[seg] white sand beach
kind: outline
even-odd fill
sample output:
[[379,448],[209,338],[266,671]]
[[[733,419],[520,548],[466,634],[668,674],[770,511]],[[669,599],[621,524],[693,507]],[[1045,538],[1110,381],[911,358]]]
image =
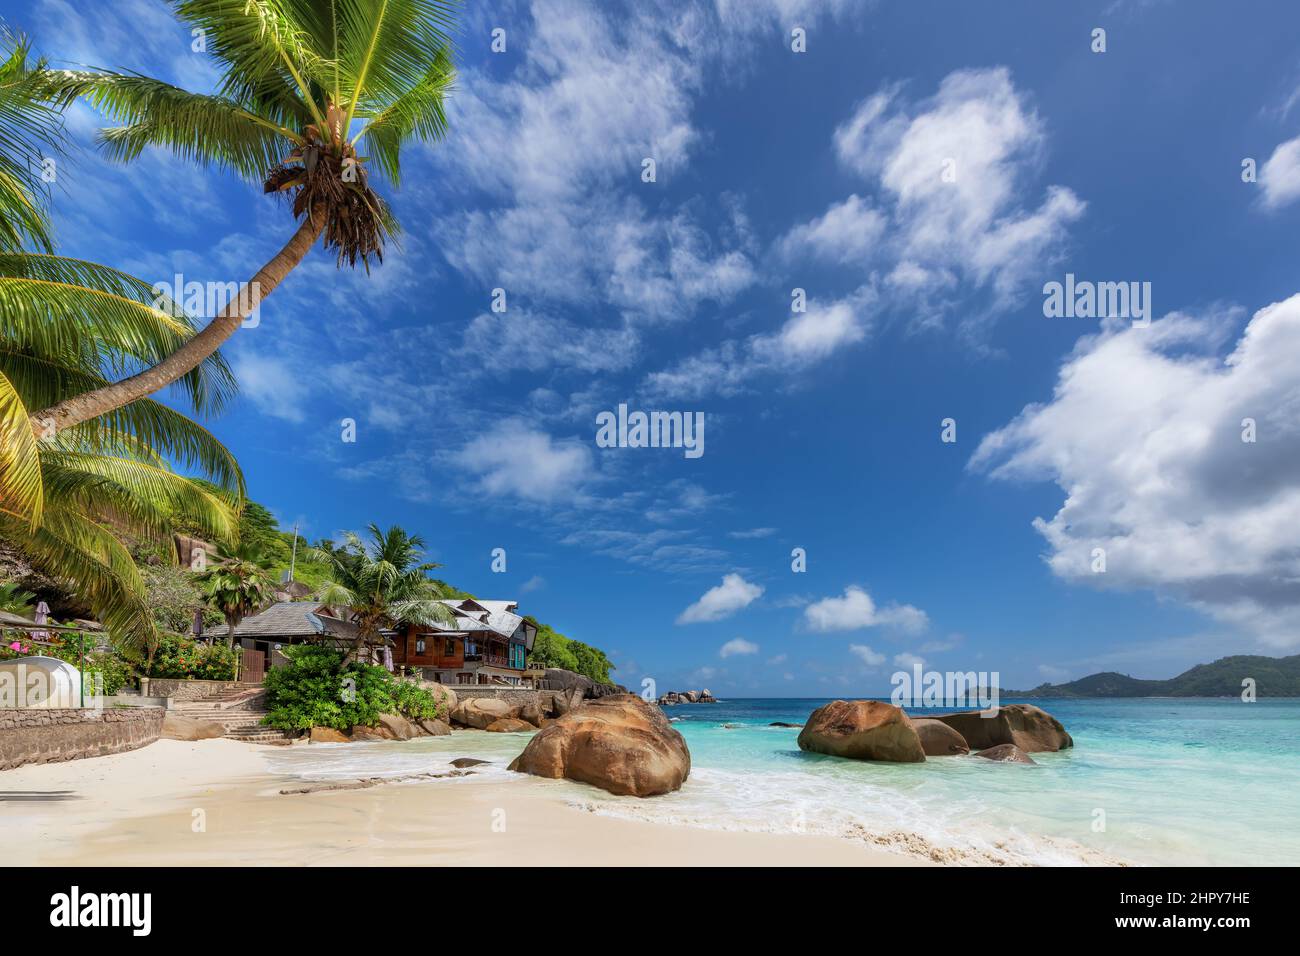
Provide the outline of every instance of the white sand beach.
[[189,742],[165,740],[126,754],[20,768],[0,773],[0,857],[6,865],[543,865],[703,865],[868,866],[925,865],[924,859],[833,837],[709,830],[601,816],[571,805],[550,782],[527,777],[509,784],[486,777],[392,783],[361,790],[281,794],[280,789],[303,786],[302,780],[274,773],[271,749],[224,739]]

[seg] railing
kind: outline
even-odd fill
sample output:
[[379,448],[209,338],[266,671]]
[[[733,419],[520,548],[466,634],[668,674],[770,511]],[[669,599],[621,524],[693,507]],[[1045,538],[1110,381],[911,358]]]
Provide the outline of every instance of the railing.
[[484,663],[495,666],[510,667],[509,660],[506,656],[490,654],[466,654],[464,660],[468,663]]

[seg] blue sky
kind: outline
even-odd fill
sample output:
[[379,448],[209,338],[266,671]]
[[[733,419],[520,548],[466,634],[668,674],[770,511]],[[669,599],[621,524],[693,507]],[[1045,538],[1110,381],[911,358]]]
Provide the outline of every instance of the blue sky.
[[[225,349],[242,382],[239,403],[211,426],[242,461],[252,496],[313,538],[377,521],[422,532],[451,582],[489,598],[517,597],[524,611],[612,653],[622,682],[736,695],[827,696],[886,693],[898,667],[995,671],[1013,688],[1110,669],[1156,678],[1228,653],[1293,653],[1300,640],[1300,300],[1294,262],[1300,191],[1300,16],[1289,3],[1133,2],[870,3],[851,0],[682,0],[628,4],[539,0],[472,4],[463,21],[450,139],[405,153],[402,188],[389,194],[406,235],[371,277],[342,272],[318,249]],[[247,185],[159,153],[116,168],[88,148],[60,170],[57,209],[64,251],[119,266],[150,280],[245,280],[293,231],[289,211]],[[0,5],[53,61],[139,70],[202,91],[216,76],[160,2],[124,0],[88,12],[62,0]],[[1069,274],[1085,280],[1150,282],[1154,322],[1044,317],[1042,287]],[[618,407],[704,413],[706,450],[597,448],[595,415]],[[79,106],[69,121],[89,145],[97,117]],[[507,549],[507,573],[490,571],[492,549]],[[806,53],[790,50],[793,27],[806,29]],[[942,419],[956,419],[956,442],[940,441]],[[491,312],[492,289],[505,289],[507,312]],[[806,550],[807,572],[792,572],[792,548]],[[357,421],[356,443],[341,441],[342,419]],[[506,30],[506,52],[489,51],[495,27]],[[1257,421],[1257,441],[1241,441],[1243,418]],[[791,312],[794,288],[806,290],[807,311]],[[656,182],[641,181],[644,158],[656,160]],[[1091,51],[1096,27],[1106,29],[1106,52]]]

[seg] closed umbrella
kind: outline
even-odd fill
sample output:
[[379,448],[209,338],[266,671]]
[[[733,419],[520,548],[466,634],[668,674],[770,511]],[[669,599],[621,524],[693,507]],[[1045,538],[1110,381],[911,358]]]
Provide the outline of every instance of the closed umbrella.
[[[49,619],[50,608],[44,600],[38,603],[33,620],[36,625],[44,625],[48,623]],[[48,640],[50,637],[50,633],[46,631],[37,631],[32,633],[32,637],[41,640]]]

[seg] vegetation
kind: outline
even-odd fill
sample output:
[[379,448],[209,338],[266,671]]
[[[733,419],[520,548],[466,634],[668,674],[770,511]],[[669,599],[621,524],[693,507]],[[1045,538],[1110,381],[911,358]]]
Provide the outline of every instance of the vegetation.
[[610,673],[615,667],[602,650],[579,641],[571,639],[538,622],[535,618],[528,615],[527,620],[537,627],[538,631],[529,660],[536,666],[561,668],[581,674],[598,683],[607,684],[612,682]]
[[447,719],[445,705],[428,691],[414,684],[397,680],[383,668],[346,660],[343,654],[315,645],[293,645],[282,649],[290,663],[267,672],[264,683],[267,693],[268,714],[263,723],[284,730],[306,730],[318,725],[348,732],[353,726],[377,726],[380,713],[397,713],[410,719],[431,718]]
[[206,585],[209,604],[220,612],[228,628],[226,646],[233,649],[235,629],[241,620],[271,602],[273,592],[273,583],[257,562],[261,555],[244,543],[225,553],[217,564],[199,574],[198,578]]
[[1166,697],[1241,697],[1244,679],[1254,680],[1256,694],[1261,697],[1300,697],[1300,655],[1278,658],[1249,655],[1238,655],[1223,658],[1211,663],[1198,665],[1173,678],[1162,680],[1139,679],[1113,672],[1100,673],[1059,685],[1047,683],[1028,691],[1003,691],[1005,697],[1056,698],[1098,697],[1103,698]]
[[357,645],[348,656],[354,657],[362,644],[372,647],[379,638],[380,628],[393,624],[453,623],[454,615],[440,601],[446,594],[426,573],[440,565],[423,561],[424,540],[396,526],[382,532],[377,525],[370,524],[366,541],[351,533],[346,535],[344,546],[339,550],[313,552],[313,558],[329,564],[331,575],[318,592],[318,599],[325,603],[349,607],[360,633]]
[[163,636],[150,667],[145,671],[149,677],[204,680],[235,680],[238,652],[227,647],[202,643],[177,634]]
[[66,397],[37,414],[63,429],[136,401],[185,376],[211,356],[251,312],[304,258],[321,235],[340,266],[381,260],[386,238],[398,226],[387,205],[369,184],[372,169],[396,185],[400,176],[399,154],[404,142],[436,142],[448,131],[443,100],[455,76],[451,53],[453,0],[175,0],[176,16],[202,34],[221,79],[215,95],[195,94],[141,74],[62,70],[52,76],[50,91],[62,99],[80,96],[120,125],[101,131],[101,144],[109,158],[131,162],[151,146],[171,151],[182,159],[233,172],[275,196],[289,196],[298,228],[286,244],[202,331],[147,369]]

